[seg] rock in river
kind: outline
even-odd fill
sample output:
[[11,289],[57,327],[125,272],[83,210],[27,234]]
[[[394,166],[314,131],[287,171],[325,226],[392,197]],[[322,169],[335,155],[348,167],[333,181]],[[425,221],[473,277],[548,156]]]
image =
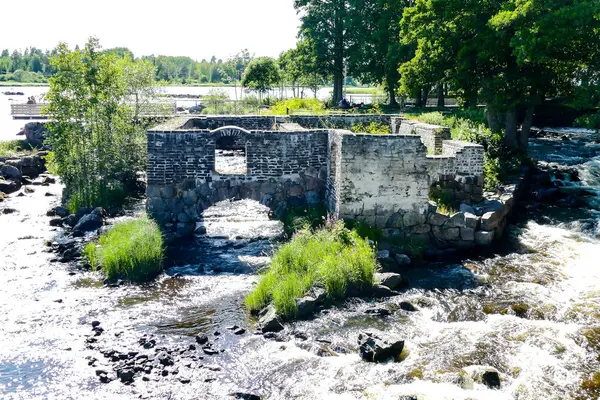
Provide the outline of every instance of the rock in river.
[[392,358],[395,360],[401,353],[404,348],[404,341],[398,340],[386,341],[370,333],[360,333],[358,339],[359,349],[361,358],[366,361],[371,362],[382,362]]
[[276,311],[273,305],[269,305],[267,308],[266,313],[260,318],[259,323],[262,329],[262,333],[273,332],[278,332],[284,329],[283,325],[279,321]]
[[102,225],[102,219],[99,215],[93,214],[88,214],[81,218],[78,222],[73,229],[76,231],[87,232],[92,231],[101,227]]

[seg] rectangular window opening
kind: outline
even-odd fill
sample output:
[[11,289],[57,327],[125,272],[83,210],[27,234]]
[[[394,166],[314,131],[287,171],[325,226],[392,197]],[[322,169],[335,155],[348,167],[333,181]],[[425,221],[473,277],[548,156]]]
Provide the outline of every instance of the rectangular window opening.
[[241,138],[236,136],[227,136],[217,139],[215,150],[215,170],[218,174],[235,175],[243,175],[247,174],[247,164],[246,147],[245,143],[242,143]]

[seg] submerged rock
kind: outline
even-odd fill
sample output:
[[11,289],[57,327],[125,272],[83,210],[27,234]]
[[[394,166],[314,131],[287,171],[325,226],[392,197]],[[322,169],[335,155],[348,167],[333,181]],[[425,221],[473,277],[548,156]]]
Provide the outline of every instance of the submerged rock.
[[395,341],[386,341],[370,333],[360,333],[358,339],[359,349],[361,358],[366,361],[371,362],[383,362],[391,358],[395,359],[399,357],[404,347],[404,341],[399,340]]
[[501,387],[501,382],[498,370],[492,367],[488,366],[470,366],[463,369],[475,382],[483,384],[492,389],[497,389]]

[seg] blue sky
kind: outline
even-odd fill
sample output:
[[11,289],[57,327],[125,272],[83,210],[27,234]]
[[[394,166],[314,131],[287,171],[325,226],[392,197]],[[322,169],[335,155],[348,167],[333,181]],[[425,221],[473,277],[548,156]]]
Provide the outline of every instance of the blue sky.
[[8,1],[2,5],[4,16],[0,25],[0,49],[23,49],[30,46],[46,49],[52,48],[61,40],[73,45],[82,45],[90,35],[98,36],[103,47],[129,47],[137,56],[150,54],[185,55],[199,60],[204,58],[209,59],[212,55],[225,59],[244,47],[259,55],[276,56],[282,51],[294,46],[300,21],[293,6],[293,0],[129,0],[103,0],[99,1],[79,0],[30,0],[26,1]]

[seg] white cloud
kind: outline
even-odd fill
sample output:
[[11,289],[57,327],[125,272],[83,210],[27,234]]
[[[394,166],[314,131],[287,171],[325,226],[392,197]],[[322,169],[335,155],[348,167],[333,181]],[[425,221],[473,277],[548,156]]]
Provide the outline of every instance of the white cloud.
[[21,49],[32,46],[44,49],[51,49],[60,41],[65,41],[71,45],[83,45],[89,36],[97,36],[104,48],[121,46],[130,48],[137,56],[150,54],[183,55],[196,59],[209,58],[213,55],[224,59],[242,49],[247,48],[258,55],[276,56],[282,51],[294,46],[298,27],[300,23],[293,6],[293,0],[112,0],[89,1],[81,0],[28,0],[27,2],[9,1],[2,5],[4,16],[0,25],[0,49]]

